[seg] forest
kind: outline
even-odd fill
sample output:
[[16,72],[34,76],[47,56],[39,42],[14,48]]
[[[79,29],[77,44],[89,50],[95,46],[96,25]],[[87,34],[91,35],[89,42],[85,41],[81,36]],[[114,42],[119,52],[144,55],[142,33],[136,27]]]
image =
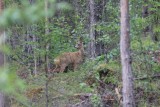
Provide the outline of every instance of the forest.
[[160,107],[160,0],[0,0],[0,107]]

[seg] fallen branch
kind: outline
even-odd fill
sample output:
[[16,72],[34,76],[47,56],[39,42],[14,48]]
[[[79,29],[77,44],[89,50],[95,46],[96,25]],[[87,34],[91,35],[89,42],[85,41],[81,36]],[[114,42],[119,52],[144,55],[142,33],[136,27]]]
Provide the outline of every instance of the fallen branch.
[[122,96],[119,91],[119,88],[115,88],[116,96],[117,94],[119,104],[122,105],[123,101],[122,103]]
[[157,78],[155,79],[160,78],[160,74],[159,74],[157,75],[156,75],[145,77],[134,78],[134,80],[143,80],[152,79]]

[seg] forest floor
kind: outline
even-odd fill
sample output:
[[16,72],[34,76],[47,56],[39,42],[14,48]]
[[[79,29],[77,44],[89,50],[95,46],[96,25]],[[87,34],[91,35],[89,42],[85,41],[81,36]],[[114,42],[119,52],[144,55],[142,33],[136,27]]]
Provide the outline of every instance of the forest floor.
[[[68,71],[65,73],[59,73],[49,74],[50,79],[46,78],[44,70],[42,70],[40,74],[34,77],[32,76],[28,76],[25,80],[27,83],[27,88],[25,92],[25,96],[29,99],[26,101],[28,101],[31,107],[44,107],[46,106],[47,98],[48,96],[48,106],[51,107],[106,107],[108,106],[117,107],[121,104],[120,103],[122,100],[121,96],[122,92],[122,88],[121,77],[119,70],[118,72],[119,67],[113,70],[112,68],[116,66],[113,63],[112,66],[107,66],[107,69],[104,69],[103,66],[99,66],[98,70],[102,71],[105,70],[106,72],[109,68],[109,72],[115,72],[117,73],[106,74],[102,72],[102,74],[100,74],[93,72],[98,69],[97,68],[93,69],[93,65],[91,63],[91,67],[86,67],[84,70],[84,67],[74,72],[72,71]],[[147,78],[143,79],[137,79],[134,81],[135,85],[135,95],[136,103],[137,107],[143,107],[147,106],[152,107],[159,107],[160,103],[160,80],[156,78],[148,79],[150,78]],[[21,104],[16,103],[11,106],[13,107],[26,107]],[[48,94],[46,94],[46,82],[47,84],[48,90]],[[114,90],[118,88],[118,93]]]

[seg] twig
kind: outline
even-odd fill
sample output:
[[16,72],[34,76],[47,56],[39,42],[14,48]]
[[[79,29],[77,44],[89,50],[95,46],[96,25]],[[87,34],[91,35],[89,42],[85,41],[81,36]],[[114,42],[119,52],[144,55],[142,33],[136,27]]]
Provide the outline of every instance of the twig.
[[134,80],[144,80],[156,78],[160,78],[160,74],[159,74],[157,75],[156,75],[145,77],[134,78]]
[[120,103],[121,106],[123,102],[122,101],[122,95],[119,93],[119,89],[117,88],[115,88],[115,91],[117,95],[119,103]]

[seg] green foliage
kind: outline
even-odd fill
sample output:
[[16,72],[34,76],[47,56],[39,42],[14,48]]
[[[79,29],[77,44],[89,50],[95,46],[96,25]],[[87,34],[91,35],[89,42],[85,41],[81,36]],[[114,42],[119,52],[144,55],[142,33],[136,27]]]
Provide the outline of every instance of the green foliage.
[[[120,49],[119,48],[117,49],[118,48],[113,48],[109,53],[108,51],[107,57],[109,60],[113,60],[115,57],[119,57],[120,53]],[[118,59],[117,58],[117,60],[118,60]]]
[[139,39],[135,37],[131,42],[131,48],[132,50],[141,51],[142,49],[147,50],[158,50],[159,48],[159,47],[158,43],[153,42],[151,38],[149,37],[145,37],[140,40]]
[[[24,64],[24,65],[31,61],[34,57],[36,58],[40,57],[39,56],[39,55],[43,56],[45,52],[43,46],[37,42],[35,41],[24,41],[24,36],[25,32],[31,30],[28,28],[34,28],[39,30],[41,29],[40,33],[35,30],[29,32],[28,34],[40,34],[35,36],[41,36],[41,40],[45,40],[44,44],[46,44],[47,41],[48,43],[49,38],[44,39],[43,37],[44,33],[44,27],[39,27],[44,25],[44,23],[39,26],[38,24],[43,20],[45,16],[52,17],[54,14],[56,10],[62,10],[60,9],[67,10],[71,10],[70,6],[66,3],[56,3],[55,0],[51,0],[49,1],[50,5],[47,13],[45,12],[44,7],[44,1],[39,2],[39,1],[36,2],[31,5],[27,0],[17,1],[16,2],[8,0],[5,0],[7,6],[6,7],[2,13],[0,17],[0,28],[2,29],[7,28],[9,36],[11,38],[15,36],[19,38],[16,40],[20,40],[21,41],[16,41],[16,46],[15,44],[12,46],[8,48],[7,45],[3,46],[0,46],[1,52],[2,50],[5,54],[7,53],[10,57],[11,55],[13,59],[19,63],[17,64]],[[14,65],[9,66],[9,69],[5,64],[5,68],[1,68],[0,71],[0,90],[5,93],[15,97],[14,100],[16,100],[27,106],[25,98],[23,96],[25,88],[26,90],[26,85],[23,80],[19,79],[17,75],[18,75],[16,62],[14,63],[16,64],[10,63]],[[35,57],[25,53],[26,49],[22,46],[26,46],[24,45],[30,46],[34,46],[33,50],[36,55]],[[5,40],[1,39],[0,44]],[[65,31],[61,29],[61,31],[56,31],[58,32]],[[9,50],[9,49],[13,49],[14,50]]]
[[100,96],[99,96],[95,94],[91,96],[91,102],[93,103],[93,107],[101,107],[102,106],[101,101],[101,100]]
[[36,22],[43,18],[45,17],[43,16],[50,16],[50,17],[54,15],[54,14],[57,9],[59,10],[63,9],[65,10],[69,10],[71,9],[69,5],[68,4],[64,2],[58,3],[56,5],[55,0],[49,0],[50,6],[48,7],[50,7],[47,12],[48,13],[45,13],[44,4],[44,2],[38,2],[38,1],[35,3],[31,5],[30,4],[27,0],[22,0],[21,5],[20,7],[19,5],[15,3],[9,7],[5,9],[0,17],[0,23],[1,27],[8,27],[9,25],[22,24],[31,24]]
[[[17,23],[21,24],[26,23],[26,24],[31,23],[32,23],[38,20],[43,16],[44,16],[44,8],[43,10],[42,5],[33,5],[22,9],[16,8],[18,7],[13,7],[6,9],[5,9],[0,18],[0,21],[1,27],[7,27],[9,25],[13,25]],[[33,17],[30,17],[31,16]]]
[[[66,52],[72,52],[76,50],[74,47],[76,39],[80,36],[84,37],[85,46],[90,41],[89,34],[89,11],[87,2],[85,0],[73,1],[69,1],[74,7],[73,8],[65,2],[56,2],[56,0],[49,0],[48,12],[45,12],[43,0],[38,0],[30,2],[27,0],[5,0],[6,8],[0,17],[0,22],[1,28],[7,28],[8,41],[13,45],[9,47],[0,46],[0,50],[2,50],[10,56],[11,63],[14,67],[10,70],[6,69],[0,73],[1,78],[0,86],[2,90],[6,90],[6,92],[14,93],[18,87],[20,91],[26,88],[22,81],[14,75],[19,68],[19,66],[26,67],[22,72],[30,73],[34,68],[35,61],[37,61],[38,73],[42,73],[42,75],[34,78],[30,75],[26,80],[31,88],[40,86],[45,83],[46,79],[44,73],[44,66],[46,63],[44,57],[47,52],[51,65],[53,64],[53,59],[60,54]],[[96,8],[95,11],[99,16],[95,15],[97,21],[95,25],[96,31],[96,43],[99,44],[104,45],[104,54],[98,56],[92,61],[88,59],[84,62],[79,70],[75,72],[71,72],[54,74],[54,76],[49,83],[49,93],[50,97],[53,97],[55,102],[57,97],[64,103],[62,105],[70,101],[67,99],[77,93],[93,93],[91,100],[95,107],[100,106],[100,96],[97,95],[97,88],[99,85],[98,81],[101,79],[107,84],[120,84],[121,80],[120,52],[119,45],[120,34],[119,5],[119,1],[113,0],[103,1],[102,5],[107,4],[104,6],[99,5],[102,1],[96,0],[95,3]],[[145,53],[159,49],[159,42],[153,42],[151,38],[155,36],[159,37],[160,28],[159,23],[159,2],[156,0],[150,0],[146,2],[139,0],[130,0],[130,23],[131,27],[130,31],[131,41],[131,50],[133,70],[135,77],[147,76],[159,72],[159,65],[153,62],[151,55]],[[158,84],[156,85],[146,82],[135,83],[140,87],[146,88],[145,91],[152,91],[152,89],[157,90]],[[142,7],[149,4],[150,6],[149,10],[150,12],[149,16],[142,18]],[[45,16],[49,17],[49,23],[47,23],[49,28],[49,34],[45,35]],[[153,35],[150,35],[147,31],[146,36],[142,34],[147,26],[152,27]],[[100,79],[100,76],[99,71],[104,71],[104,73],[112,71],[114,72]],[[43,93],[43,97],[39,100],[41,104],[33,105],[36,106],[45,106],[45,96]],[[93,80],[91,85],[87,84],[85,80],[90,76],[89,80]],[[49,44],[49,51],[46,51],[46,45]],[[149,99],[144,99],[144,106],[145,102]],[[100,9],[103,12],[98,13]],[[0,37],[0,43],[3,41]],[[74,99],[75,103],[79,101]],[[103,64],[105,66],[99,66]],[[13,80],[15,83],[13,86]],[[22,97],[19,97],[18,101]]]
[[[1,82],[0,87],[1,85],[1,90],[2,90],[8,93],[14,93],[12,92],[16,91],[15,87],[19,88],[19,90],[25,89],[24,88],[23,80],[22,82],[21,80],[14,77],[13,75],[16,75],[11,73],[10,75],[6,74],[9,72],[3,71],[5,72],[1,72]],[[20,89],[21,88],[23,89]]]
[[[114,61],[111,61],[106,64],[104,61],[97,62],[97,60],[93,61],[88,60],[88,61],[85,62],[82,66],[80,71],[85,71],[85,75],[84,78],[86,79],[86,83],[89,85],[94,86],[92,87],[96,87],[100,84],[97,82],[102,81],[104,81],[106,83],[117,84],[120,78],[119,78],[121,74],[120,73],[120,64],[119,66],[118,62]],[[100,77],[101,73],[104,76]]]
[[91,93],[94,92],[94,89],[89,86],[85,83],[80,83],[79,86],[80,84],[80,89],[84,89],[82,90],[87,93]]
[[26,100],[25,97],[22,96],[22,94],[26,88],[26,86],[25,82],[18,78],[16,74],[15,70],[14,68],[16,67],[9,69],[11,68],[7,68],[7,65],[6,67],[2,69],[1,67],[0,72],[0,90],[8,95],[13,96],[15,96],[15,99],[24,104],[24,105],[26,104]]
[[[151,102],[149,103],[145,101],[148,100],[150,93],[154,90],[155,93],[159,93],[157,85],[158,83],[154,81],[154,78],[150,78],[148,77],[157,74],[159,70],[159,64],[155,63],[152,59],[151,57],[154,57],[149,53],[154,51],[159,50],[159,24],[158,26],[159,20],[159,7],[158,9],[159,3],[157,3],[157,0],[150,0],[146,2],[147,1],[132,0],[131,3],[131,9],[130,13],[131,17],[130,16],[131,22],[130,20],[131,28],[131,38],[132,36],[131,43],[132,61],[132,65],[134,76],[138,78],[145,77],[148,79],[140,80],[135,80],[135,86],[137,86],[138,87],[134,90],[138,91],[137,93],[143,92],[144,96],[139,96],[137,100],[138,102],[137,101],[138,106],[151,106],[149,105],[156,106],[157,103],[158,105],[158,102],[152,103]],[[148,16],[142,18],[142,10],[144,6],[148,6]],[[158,41],[156,43],[153,39],[153,37],[157,37]],[[140,88],[140,90],[138,89],[137,88]],[[154,96],[155,98],[157,97],[155,96]],[[145,29],[148,28],[147,30]]]
[[[66,2],[62,1],[64,2],[57,3],[56,7],[57,7],[58,10],[69,11],[67,10],[72,10],[72,9],[71,5]],[[54,1],[56,0],[51,0]]]

